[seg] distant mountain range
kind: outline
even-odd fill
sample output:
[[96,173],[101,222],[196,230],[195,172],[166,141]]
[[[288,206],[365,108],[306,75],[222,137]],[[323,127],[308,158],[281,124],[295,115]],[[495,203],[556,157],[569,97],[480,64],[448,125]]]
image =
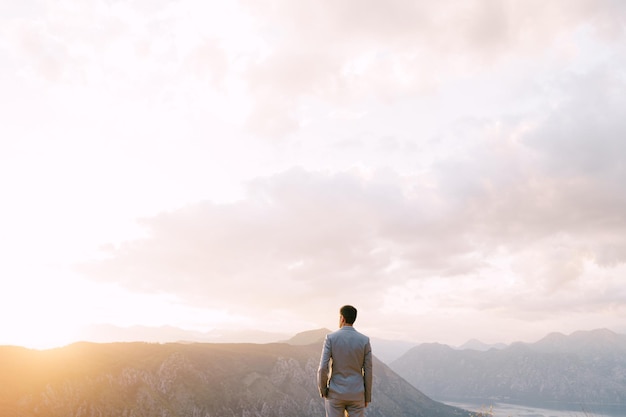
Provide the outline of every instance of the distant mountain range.
[[556,332],[532,344],[518,342],[500,349],[478,350],[469,349],[461,350],[437,343],[422,344],[413,348],[396,360],[390,363],[390,367],[414,386],[429,396],[440,400],[465,401],[490,399],[494,401],[527,404],[564,403],[588,405],[593,404],[604,404],[626,406],[626,335],[621,335],[605,329],[572,333],[568,336]]
[[[94,325],[84,328],[79,336],[80,340],[99,343],[120,342],[133,342],[137,341],[163,343],[173,342],[180,343],[269,343],[287,341],[292,335],[288,334],[266,332],[255,330],[235,330],[221,329],[204,332],[188,330],[170,326],[151,327],[145,326],[120,327],[106,324]],[[394,341],[376,338],[371,338],[373,350],[378,358],[387,364],[396,359],[416,345],[416,343],[401,341]],[[323,340],[326,334],[332,331],[328,329],[317,329],[299,333],[300,337],[305,338],[310,343]]]
[[[39,417],[94,417],[98,416],[167,417],[189,416],[198,417],[318,417],[324,415],[323,401],[318,394],[315,381],[321,349],[319,336],[324,330],[314,334],[300,334],[285,343],[256,344],[194,343],[77,343],[61,348],[40,351],[8,346],[0,347],[0,416]],[[470,417],[468,412],[432,400],[405,381],[375,357],[374,372],[373,402],[368,409],[368,417]],[[306,343],[308,339],[317,339],[312,343]]]
[[221,343],[270,343],[290,338],[293,334],[260,331],[256,330],[241,330],[219,329],[203,332],[184,329],[172,326],[161,326],[157,327],[145,326],[138,326],[122,327],[106,324],[86,326],[78,336],[79,340],[99,343],[120,342],[133,342],[137,341],[161,343],[178,342]]
[[[267,343],[280,342],[289,339],[292,335],[284,333],[268,332],[256,330],[241,330],[217,329],[204,332],[184,329],[172,326],[138,326],[122,327],[106,324],[85,327],[79,335],[79,340],[99,343],[122,342],[133,342],[138,341],[160,343]],[[397,359],[409,350],[417,345],[417,343],[399,340],[390,340],[372,337],[371,341],[374,352],[379,359],[388,364]],[[506,347],[505,343],[491,344],[486,344],[476,339],[472,339],[457,348],[463,350],[468,349],[477,350],[502,349]],[[332,331],[328,329],[318,329],[305,332],[301,334],[311,333],[305,337],[322,340],[326,334]]]

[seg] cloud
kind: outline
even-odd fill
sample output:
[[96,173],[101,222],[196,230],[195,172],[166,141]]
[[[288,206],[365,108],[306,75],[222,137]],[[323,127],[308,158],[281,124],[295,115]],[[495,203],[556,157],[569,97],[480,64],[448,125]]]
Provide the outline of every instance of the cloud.
[[[250,182],[246,199],[226,205],[201,202],[142,221],[152,237],[126,243],[111,251],[109,260],[84,267],[85,272],[98,279],[115,280],[139,291],[170,292],[198,304],[219,309],[235,308],[262,314],[277,308],[291,309],[311,320],[321,305],[332,309],[348,295],[371,308],[382,308],[393,288],[407,293],[422,288],[421,301],[428,300],[432,308],[501,308],[521,312],[530,302],[549,315],[555,304],[546,302],[558,294],[564,304],[585,303],[590,281],[599,280],[605,283],[597,288],[616,286],[616,276],[598,273],[594,268],[612,270],[626,262],[626,258],[616,258],[616,249],[625,247],[626,225],[621,218],[597,218],[599,212],[624,212],[618,201],[604,197],[604,188],[583,186],[582,190],[560,178],[536,178],[542,171],[524,172],[530,162],[523,157],[533,154],[484,146],[474,150],[454,179],[443,180],[451,169],[444,165],[427,178],[352,171],[328,173],[294,169]],[[519,172],[504,179],[500,178],[501,164],[520,165]],[[609,202],[613,205],[598,207],[584,203],[582,192],[586,200]],[[614,263],[599,262],[609,254]]]
[[182,293],[189,298],[197,298],[217,305],[230,299],[239,299],[242,305],[252,305],[267,309],[301,297],[301,304],[308,304],[310,299],[324,298],[330,286],[337,291],[348,291],[352,286],[361,287],[379,286],[380,276],[389,263],[390,254],[383,250],[379,254],[371,253],[378,249],[376,242],[381,220],[377,214],[376,190],[362,184],[359,178],[351,175],[323,176],[296,170],[253,184],[252,189],[253,196],[248,200],[227,206],[202,203],[145,221],[154,236],[144,241],[130,242],[115,252],[113,259],[98,267],[100,273],[135,287]]
[[[373,97],[391,100],[436,89],[442,81],[496,70],[512,62],[520,63],[562,50],[575,50],[576,33],[586,27],[594,27],[593,33],[607,41],[615,41],[624,35],[620,31],[623,6],[614,2],[571,1],[567,3],[534,1],[521,3],[513,1],[423,2],[396,0],[382,3],[373,1],[309,1],[294,3],[287,1],[248,2],[250,13],[263,22],[258,31],[267,41],[269,52],[264,58],[251,63],[246,74],[252,93],[257,94],[257,112],[270,102],[285,103],[295,107],[304,98],[313,96],[338,105],[355,102]],[[295,116],[285,115],[285,132],[295,129]]]
[[605,177],[607,183],[621,184],[625,180],[623,168],[623,156],[626,152],[626,145],[622,139],[626,134],[626,121],[620,116],[621,110],[625,106],[626,80],[619,70],[607,64],[598,67],[584,74],[569,73],[561,80],[555,80],[555,84],[560,84],[560,90],[566,94],[561,100],[545,117],[540,128],[526,139],[527,143],[539,152],[545,166],[551,175],[577,177],[582,176]]
[[[3,178],[10,191],[10,216],[4,220],[24,248],[20,259],[30,259],[31,235],[41,253],[59,235],[82,255],[94,239],[112,240],[104,260],[79,266],[87,278],[119,283],[138,293],[160,293],[204,309],[239,310],[257,317],[305,317],[312,323],[321,309],[332,311],[348,297],[367,310],[382,313],[371,321],[400,330],[402,323],[389,325],[390,317],[405,312],[413,318],[497,317],[548,322],[573,310],[599,316],[608,309],[624,316],[619,279],[626,263],[625,127],[624,6],[620,2],[575,0],[566,2],[518,1],[265,1],[221,3],[194,1],[70,1],[11,8],[0,20],[0,81],[10,97],[0,104],[9,141],[0,141]],[[121,231],[137,215],[149,237],[127,240],[140,233]]]
[[621,18],[624,6],[616,2],[579,0],[566,3],[533,1],[521,3],[513,1],[419,2],[396,0],[387,2],[321,1],[292,2],[273,0],[226,5],[189,0],[176,2],[108,2],[93,0],[86,2],[47,3],[36,20],[7,18],[4,33],[11,41],[9,47],[25,77],[39,77],[46,81],[85,85],[99,85],[122,95],[162,100],[177,94],[181,101],[189,100],[200,89],[209,95],[220,89],[232,93],[243,84],[252,95],[238,108],[247,113],[247,127],[253,132],[269,138],[284,138],[302,127],[301,105],[308,99],[320,100],[338,108],[348,108],[371,98],[392,102],[404,97],[432,92],[449,80],[498,71],[508,64],[519,65],[565,49],[577,55],[577,34],[586,27],[594,37],[613,43],[623,36]]
[[212,88],[221,84],[229,67],[228,57],[216,33],[210,31],[211,25],[201,27],[187,17],[194,9],[208,21],[213,20],[220,10],[212,10],[201,4],[168,1],[144,3],[122,1],[114,2],[92,0],[86,1],[48,2],[40,8],[39,19],[6,19],[4,33],[11,41],[7,46],[22,71],[22,77],[28,79],[40,78],[47,82],[81,86],[104,87],[127,96],[152,95],[151,99],[158,98],[165,91],[180,83],[180,79],[187,77],[201,81],[211,78]]

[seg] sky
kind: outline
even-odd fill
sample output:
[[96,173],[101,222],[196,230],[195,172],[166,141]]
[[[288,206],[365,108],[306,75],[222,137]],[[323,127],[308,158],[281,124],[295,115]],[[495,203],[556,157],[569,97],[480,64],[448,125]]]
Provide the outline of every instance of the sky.
[[253,330],[288,334],[337,325],[339,306],[350,303],[358,308],[357,329],[375,338],[459,345],[473,338],[489,343],[538,340],[549,333],[607,328],[626,334],[626,2],[605,0],[503,1],[246,0],[226,2],[198,0],[20,0],[0,4],[0,344],[45,348],[72,343],[93,326],[171,326],[191,331]]

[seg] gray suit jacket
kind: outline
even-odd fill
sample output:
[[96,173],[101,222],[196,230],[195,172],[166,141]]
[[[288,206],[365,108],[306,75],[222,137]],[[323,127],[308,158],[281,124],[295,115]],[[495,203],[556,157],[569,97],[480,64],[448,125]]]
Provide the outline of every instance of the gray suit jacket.
[[343,326],[338,330],[327,335],[325,339],[318,371],[318,386],[321,396],[325,398],[348,400],[359,400],[364,399],[367,403],[371,402],[372,374],[372,353],[369,338],[355,330],[352,326]]

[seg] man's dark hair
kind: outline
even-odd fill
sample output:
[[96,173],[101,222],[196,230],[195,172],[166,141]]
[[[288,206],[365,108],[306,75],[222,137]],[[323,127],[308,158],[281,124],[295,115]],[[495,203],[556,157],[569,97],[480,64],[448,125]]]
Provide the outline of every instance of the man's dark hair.
[[354,307],[350,305],[346,305],[342,307],[341,306],[340,313],[344,319],[347,324],[353,324],[356,319],[357,315],[357,309]]

